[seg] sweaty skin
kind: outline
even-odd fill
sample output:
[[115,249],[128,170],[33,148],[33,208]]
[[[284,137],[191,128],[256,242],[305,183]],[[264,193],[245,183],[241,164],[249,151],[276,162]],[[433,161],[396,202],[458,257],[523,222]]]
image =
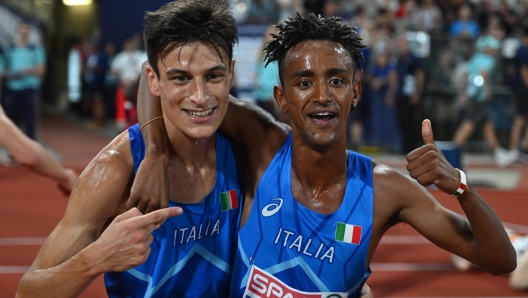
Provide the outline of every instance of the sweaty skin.
[[[331,214],[341,206],[346,183],[346,124],[351,105],[356,104],[361,90],[360,82],[354,80],[354,65],[348,54],[341,45],[327,40],[309,40],[297,44],[287,52],[282,76],[284,85],[275,87],[274,94],[279,107],[284,112],[290,112],[293,149],[291,178],[293,194],[296,200],[311,210],[324,214]],[[374,213],[372,234],[367,261],[368,268],[381,238],[389,228],[399,223],[406,223],[439,247],[466,258],[492,274],[503,274],[511,272],[516,267],[515,252],[496,214],[472,187],[470,178],[464,194],[457,198],[467,219],[443,207],[424,187],[433,184],[446,193],[451,194],[458,188],[460,181],[458,171],[449,164],[435,144],[430,121],[426,119],[421,126],[424,145],[407,154],[409,176],[405,176],[392,168],[372,161],[374,193]],[[220,130],[245,145],[249,153],[250,184],[254,193],[263,173],[288,135],[290,129],[271,118],[268,114],[253,105],[232,98]],[[246,222],[253,201],[251,193],[247,193],[241,227]],[[156,134],[160,124],[150,127],[149,134]],[[145,115],[140,115],[140,121],[153,117],[157,114]],[[145,99],[139,98],[140,111],[145,104]],[[150,107],[149,112],[156,112],[157,107]],[[149,102],[157,102],[151,98]]]

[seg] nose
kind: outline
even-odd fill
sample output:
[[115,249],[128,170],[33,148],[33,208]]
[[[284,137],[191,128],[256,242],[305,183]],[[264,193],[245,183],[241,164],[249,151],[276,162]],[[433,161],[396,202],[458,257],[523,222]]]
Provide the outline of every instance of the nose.
[[204,107],[209,98],[210,92],[208,85],[204,80],[204,79],[200,77],[196,77],[193,81],[192,86],[193,90],[191,92],[190,100],[198,107]]
[[332,95],[330,91],[330,89],[325,81],[318,81],[315,87],[314,101],[322,105],[325,105],[332,101]]

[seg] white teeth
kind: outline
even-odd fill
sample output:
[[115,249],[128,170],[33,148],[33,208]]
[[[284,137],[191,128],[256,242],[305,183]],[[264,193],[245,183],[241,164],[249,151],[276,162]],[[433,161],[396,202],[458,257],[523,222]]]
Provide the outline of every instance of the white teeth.
[[190,115],[194,117],[204,117],[208,116],[212,113],[213,109],[207,109],[209,110],[199,111],[190,111],[186,110],[186,112]]
[[325,116],[330,116],[333,114],[326,112],[323,112],[319,113],[315,114],[315,115],[324,117]]

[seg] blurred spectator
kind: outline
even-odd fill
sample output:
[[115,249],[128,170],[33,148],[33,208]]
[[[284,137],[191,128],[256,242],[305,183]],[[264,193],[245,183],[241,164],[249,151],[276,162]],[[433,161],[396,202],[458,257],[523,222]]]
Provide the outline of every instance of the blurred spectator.
[[82,83],[81,76],[82,78],[82,66],[81,47],[81,43],[75,37],[71,41],[70,49],[68,55],[68,97],[70,104],[70,108],[75,112],[76,116],[80,116],[81,114]]
[[358,148],[364,141],[365,135],[367,131],[365,128],[368,124],[370,112],[370,104],[371,90],[368,78],[368,74],[364,72],[370,68],[370,56],[371,50],[368,46],[359,50],[362,52],[364,59],[361,63],[362,71],[355,70],[355,78],[361,82],[361,90],[360,97],[355,109],[350,113],[347,125],[349,126],[348,133],[349,141],[354,149]]
[[96,43],[92,52],[88,58],[84,76],[88,90],[88,96],[87,100],[92,114],[92,121],[89,125],[89,128],[94,129],[99,129],[104,125],[105,115],[105,104],[104,100],[105,82],[105,78],[108,66],[108,60],[104,50],[100,50],[99,44]]
[[277,118],[277,114],[281,113],[276,106],[274,95],[274,86],[280,83],[278,69],[278,63],[275,61],[270,63],[266,66],[266,62],[264,61],[265,53],[263,49],[267,42],[272,40],[270,33],[277,34],[277,29],[274,25],[269,25],[263,35],[263,46],[257,62],[255,85],[253,93],[253,97],[255,98],[257,105],[264,109]]
[[283,20],[287,18],[288,16],[292,16],[296,13],[298,12],[302,15],[304,14],[304,10],[303,1],[301,0],[276,0],[277,4],[278,5],[280,9],[279,20]]
[[443,22],[442,17],[441,10],[435,5],[434,0],[422,0],[422,2],[412,15],[412,29],[418,31],[436,32],[437,33],[443,31]]
[[421,116],[421,103],[420,101],[424,85],[425,75],[419,59],[410,51],[408,41],[403,37],[399,37],[397,45],[397,49],[399,53],[397,61],[397,67],[399,83],[397,103],[398,122],[402,138],[402,145],[403,153],[406,154],[417,148],[421,138],[421,119],[418,118]]
[[394,15],[395,19],[394,22],[395,30],[397,34],[402,34],[409,30],[413,30],[413,24],[412,24],[415,14],[416,8],[416,4],[415,0],[403,0]]
[[458,15],[458,19],[453,22],[450,26],[449,32],[452,37],[458,37],[464,35],[474,38],[476,38],[479,36],[480,32],[477,22],[472,18],[472,14],[471,9],[468,5],[462,5],[459,9]]
[[36,138],[37,105],[42,76],[45,74],[46,66],[46,56],[44,48],[41,45],[29,43],[29,37],[30,25],[23,21],[18,24],[18,38],[15,44],[8,47],[5,51],[5,60],[7,68],[5,75],[6,78],[5,95],[3,99],[3,104],[6,115],[15,123],[19,126],[23,121],[26,135],[32,139]]
[[496,60],[497,51],[500,47],[499,41],[490,35],[484,35],[479,38],[476,45],[477,51],[468,62],[465,71],[463,88],[459,99],[462,106],[462,122],[455,133],[453,141],[456,148],[460,148],[474,132],[475,128],[483,124],[483,128],[484,136],[494,153],[496,161],[499,166],[504,166],[503,162],[503,157],[505,153],[505,149],[501,148],[498,140],[496,136],[493,124],[487,114],[487,104],[492,98],[492,92],[491,88],[493,71],[496,65]]
[[[528,116],[528,26],[525,27],[521,45],[517,50],[514,60],[515,72],[512,83],[512,91],[513,89],[516,105],[516,114],[511,132],[508,152],[504,158],[504,164],[507,165],[516,161],[519,156],[519,143],[522,132],[526,125]],[[528,129],[526,129],[522,143],[520,147],[522,151],[526,152],[528,149]]]
[[115,103],[115,98],[117,87],[117,83],[114,74],[110,71],[110,67],[114,61],[117,51],[116,44],[112,41],[110,41],[105,44],[105,54],[107,58],[107,66],[105,78],[104,96],[105,106],[105,113],[108,120],[114,120],[116,112]]
[[367,15],[367,10],[362,6],[356,7],[354,16],[351,18],[350,23],[351,25],[356,27],[357,34],[362,38],[364,44],[370,45],[370,32],[372,29],[373,23]]
[[381,145],[390,147],[394,149],[400,146],[401,141],[398,127],[396,110],[395,105],[395,99],[398,86],[398,77],[395,65],[389,62],[389,57],[386,52],[378,52],[374,54],[374,61],[368,72],[371,90],[370,103],[370,116],[369,120],[370,124],[370,141],[377,145]]
[[492,36],[500,41],[502,41],[506,35],[506,33],[499,17],[497,14],[492,14],[488,19],[488,23],[485,31],[486,33],[487,34]]
[[326,18],[335,17],[333,16],[345,17],[344,12],[344,10],[341,4],[341,1],[337,0],[327,0],[324,4],[322,11],[322,17]]
[[323,13],[323,9],[327,0],[304,0],[304,6],[307,12],[309,13],[311,12],[317,15],[322,15]]
[[507,1],[505,0],[501,0],[500,4],[500,8],[498,13],[498,17],[501,24],[501,26],[505,32],[505,34],[512,34],[518,21],[517,16],[514,11],[510,8]]
[[248,7],[247,9],[246,20],[247,23],[277,23],[279,19],[280,10],[278,5],[275,0],[252,0],[247,3]]
[[131,85],[136,83],[140,76],[143,62],[147,60],[145,52],[137,50],[136,45],[131,37],[125,39],[123,46],[123,51],[116,55],[111,65],[111,70],[119,86],[117,90],[115,99],[116,113],[116,125],[119,131],[126,129],[131,122],[134,122],[135,110],[132,103],[126,100],[125,95],[125,89]]

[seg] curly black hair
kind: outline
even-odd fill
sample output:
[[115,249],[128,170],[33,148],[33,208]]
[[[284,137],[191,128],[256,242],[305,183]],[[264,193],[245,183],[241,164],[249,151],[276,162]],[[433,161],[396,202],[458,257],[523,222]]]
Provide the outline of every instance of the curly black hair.
[[341,23],[339,17],[323,18],[312,13],[304,17],[297,13],[294,17],[290,17],[282,23],[275,25],[280,31],[276,34],[271,34],[273,40],[267,43],[264,49],[266,53],[265,59],[266,60],[266,66],[273,61],[278,61],[279,74],[281,83],[284,86],[282,73],[284,64],[284,61],[287,51],[303,41],[312,40],[329,40],[340,44],[347,50],[359,69],[361,69],[360,61],[364,60],[363,54],[358,50],[366,46],[361,43],[362,39],[357,34],[356,27],[346,24]]
[[[154,12],[147,12],[145,16],[145,25],[143,33],[146,50],[149,62],[157,75],[159,76],[159,72],[157,63],[158,59],[162,60],[175,48],[187,44],[200,41],[210,45],[214,48],[221,60],[229,66],[232,58],[234,45],[238,42],[238,32],[235,20],[231,12],[228,4],[226,0],[178,0],[166,4]],[[222,57],[221,52],[224,52],[227,56],[227,62]]]

